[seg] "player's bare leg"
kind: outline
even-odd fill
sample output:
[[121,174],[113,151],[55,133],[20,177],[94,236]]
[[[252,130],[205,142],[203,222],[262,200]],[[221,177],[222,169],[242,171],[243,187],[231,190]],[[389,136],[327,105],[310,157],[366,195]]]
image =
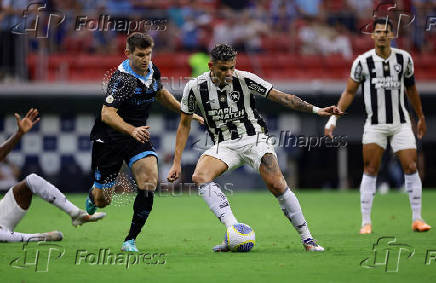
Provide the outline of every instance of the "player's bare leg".
[[293,192],[289,188],[279,167],[277,159],[273,154],[267,153],[262,157],[259,169],[260,174],[271,193],[277,198],[280,206],[285,215],[290,221],[300,236],[304,246],[307,251],[324,251],[324,248],[318,245],[312,237],[303,214],[298,200]]
[[[207,155],[203,155],[198,162],[192,177],[193,182],[197,185],[199,194],[201,196],[218,219],[227,227],[237,223],[237,221],[232,212],[229,201],[218,185],[213,180],[225,172],[228,168],[227,164],[217,158]],[[216,252],[224,252],[229,251],[225,242],[224,242],[212,248]]]
[[363,159],[364,171],[361,182],[360,187],[360,201],[361,205],[362,225],[360,230],[360,234],[372,234],[371,212],[373,200],[376,193],[376,180],[378,172],[380,167],[382,156],[384,152],[384,148],[374,143],[363,144]]
[[417,156],[416,149],[405,149],[397,152],[396,154],[400,161],[402,168],[404,172],[406,190],[409,195],[410,204],[412,212],[412,230],[419,232],[424,232],[430,230],[431,226],[426,223],[422,218],[421,214],[422,196],[422,183],[419,175],[417,171]]
[[150,155],[147,157],[139,160],[134,163],[132,167],[132,172],[136,182],[138,189],[133,208],[134,212],[129,232],[122,246],[121,250],[126,251],[138,252],[135,241],[152,210],[154,196],[154,192],[157,186],[158,176],[158,170],[157,157]]

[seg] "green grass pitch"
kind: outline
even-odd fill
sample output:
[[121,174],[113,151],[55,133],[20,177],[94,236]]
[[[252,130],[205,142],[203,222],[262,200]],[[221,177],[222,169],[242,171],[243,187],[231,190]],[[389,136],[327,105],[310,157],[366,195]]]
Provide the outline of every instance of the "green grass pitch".
[[[70,219],[61,211],[38,198],[34,198],[29,212],[15,230],[28,233],[61,230],[64,234],[64,240],[56,244],[48,263],[34,264],[37,250],[41,250],[38,259],[47,261],[49,248],[32,243],[23,248],[23,243],[0,243],[0,266],[1,282],[314,282],[423,282],[436,282],[436,242],[435,231],[416,233],[411,231],[411,213],[407,194],[393,193],[376,196],[373,207],[373,235],[359,235],[360,213],[358,192],[302,192],[297,193],[305,215],[314,236],[327,250],[323,253],[308,253],[304,251],[297,234],[282,213],[275,198],[270,193],[235,193],[229,197],[233,210],[239,221],[252,225],[256,233],[256,245],[250,253],[213,253],[210,249],[224,238],[224,228],[208,209],[202,199],[198,195],[156,196],[153,212],[137,241],[137,246],[145,256],[134,263],[135,258],[127,258],[128,254],[120,254],[117,264],[102,263],[103,259],[96,260],[100,248],[117,255],[130,224],[132,203],[115,199],[113,205],[103,210],[107,212],[107,218],[98,223],[90,223],[77,228],[72,227]],[[430,225],[436,226],[436,215],[434,207],[436,192],[425,189],[423,196],[423,216]],[[379,237],[390,236],[397,238],[395,243],[382,243],[373,250],[373,246]],[[85,194],[67,195],[77,205],[83,208]],[[387,267],[383,263],[387,252],[389,256]],[[78,252],[81,260],[80,264],[75,263]],[[367,257],[369,261],[361,267],[361,262]],[[17,258],[17,262],[11,266],[11,262]],[[125,260],[132,262],[128,267]],[[154,254],[163,254],[151,258]],[[59,257],[62,248],[64,253]]]

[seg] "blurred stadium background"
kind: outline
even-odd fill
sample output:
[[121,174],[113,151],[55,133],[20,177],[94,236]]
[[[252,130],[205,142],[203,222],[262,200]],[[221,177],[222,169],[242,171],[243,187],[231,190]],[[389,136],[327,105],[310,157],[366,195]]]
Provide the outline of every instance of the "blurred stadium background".
[[[399,24],[398,37],[393,42],[393,46],[405,49],[411,53],[415,62],[415,73],[427,120],[428,131],[423,141],[418,143],[420,172],[425,187],[436,187],[436,115],[433,111],[436,106],[436,26],[426,32],[429,17],[436,16],[436,2],[423,0],[398,0],[396,11],[389,10],[394,1],[348,0],[273,0],[249,1],[225,0],[170,0],[158,1],[80,0],[26,1],[2,0],[0,14],[0,140],[4,140],[16,130],[16,123],[12,113],[23,113],[31,107],[37,107],[41,113],[41,121],[21,142],[0,167],[0,189],[7,189],[15,180],[31,172],[38,173],[68,192],[86,192],[91,184],[91,147],[89,133],[103,100],[103,84],[111,70],[124,60],[123,53],[127,32],[121,28],[104,30],[104,25],[96,26],[98,21],[144,21],[141,31],[150,33],[156,41],[152,60],[161,70],[164,86],[179,98],[188,78],[207,69],[207,50],[217,42],[230,42],[238,51],[237,68],[253,72],[270,81],[280,90],[296,94],[315,105],[324,106],[336,103],[348,77],[352,61],[358,55],[374,47],[370,36],[361,31],[371,20],[374,13],[378,16],[388,15],[397,23],[400,14],[409,15]],[[303,146],[280,146],[276,148],[282,169],[289,183],[298,188],[346,189],[359,187],[362,171],[361,141],[364,119],[362,97],[358,94],[346,117],[338,122],[336,134],[345,137],[347,145],[339,148],[322,145],[310,148]],[[267,121],[271,133],[279,137],[281,132],[288,132],[294,137],[321,137],[326,120],[284,109],[268,101],[259,99],[259,109]],[[164,180],[172,158],[179,116],[156,104],[149,120],[153,142],[160,156],[160,179]],[[194,125],[183,159],[184,182],[189,182],[193,168],[201,152],[206,134],[200,126]],[[404,185],[401,170],[395,158],[390,153],[385,155],[379,180],[381,187],[400,188]],[[264,188],[264,183],[248,166],[221,178],[221,182],[232,182],[235,189]],[[78,21],[84,17],[93,20],[85,27],[77,28]],[[414,16],[414,21],[407,25]]]

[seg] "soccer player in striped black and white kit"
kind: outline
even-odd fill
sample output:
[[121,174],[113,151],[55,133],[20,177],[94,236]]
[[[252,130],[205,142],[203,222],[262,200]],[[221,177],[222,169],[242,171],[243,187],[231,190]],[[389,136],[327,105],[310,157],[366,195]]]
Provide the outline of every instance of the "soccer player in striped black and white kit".
[[[249,165],[259,171],[268,188],[277,198],[282,209],[300,235],[303,245],[307,251],[321,251],[325,250],[313,240],[295,194],[288,188],[278,164],[275,151],[272,145],[266,142],[267,127],[265,122],[257,111],[255,105],[254,95],[259,95],[266,98],[298,111],[315,113],[322,116],[328,116],[334,114],[341,114],[337,107],[333,106],[321,109],[301,100],[296,96],[283,93],[273,88],[271,84],[251,73],[235,70],[236,58],[236,53],[229,45],[219,44],[210,53],[211,60],[209,64],[210,72],[206,72],[188,83],[185,87],[181,103],[181,120],[177,132],[174,162],[167,179],[172,182],[180,176],[181,170],[181,157],[189,134],[191,121],[194,112],[197,107],[205,120],[210,135],[215,145],[203,153],[198,162],[192,178],[199,188],[199,193],[220,221],[228,227],[237,223],[227,199],[217,184],[212,181],[225,172],[245,164]],[[214,247],[214,251],[228,251],[227,245],[223,243]]]
[[[416,166],[417,155],[415,137],[412,130],[409,114],[405,106],[404,97],[406,93],[418,117],[417,130],[418,139],[422,138],[426,131],[425,119],[419,95],[417,91],[415,82],[413,60],[409,53],[401,49],[391,48],[390,43],[393,37],[393,26],[391,22],[384,18],[374,20],[372,37],[375,42],[375,48],[361,55],[354,61],[346,87],[338,103],[338,107],[344,112],[351,103],[360,84],[363,84],[363,93],[367,118],[365,123],[362,141],[363,145],[363,151],[364,171],[360,187],[360,193],[362,220],[361,234],[372,234],[372,226],[370,217],[373,199],[376,192],[376,177],[378,173],[382,156],[389,140],[393,151],[398,157],[404,172],[406,189],[409,195],[412,212],[412,230],[420,232],[432,229],[421,217],[421,207],[422,185]],[[332,115],[325,127],[325,134],[331,136],[336,125],[336,117]]]

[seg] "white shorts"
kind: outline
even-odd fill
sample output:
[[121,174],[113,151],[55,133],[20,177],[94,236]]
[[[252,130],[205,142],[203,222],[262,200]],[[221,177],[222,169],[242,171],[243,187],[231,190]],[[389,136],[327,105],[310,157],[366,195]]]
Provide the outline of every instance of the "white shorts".
[[406,149],[416,149],[416,140],[410,124],[406,123],[407,124],[401,124],[391,125],[385,124],[377,125],[365,124],[364,129],[362,140],[363,144],[375,143],[384,149],[386,149],[388,140],[389,138],[392,149],[394,153]]
[[227,164],[228,170],[232,170],[246,164],[257,170],[259,170],[262,158],[265,154],[270,153],[277,157],[273,146],[267,143],[267,137],[264,133],[259,133],[254,136],[244,136],[236,140],[229,140],[216,144],[204,152],[201,156],[208,155],[220,160]]
[[0,201],[0,230],[7,231],[14,231],[15,227],[27,211],[23,209],[17,204],[13,194],[13,189],[10,189]]

